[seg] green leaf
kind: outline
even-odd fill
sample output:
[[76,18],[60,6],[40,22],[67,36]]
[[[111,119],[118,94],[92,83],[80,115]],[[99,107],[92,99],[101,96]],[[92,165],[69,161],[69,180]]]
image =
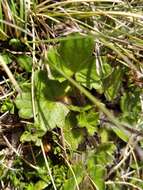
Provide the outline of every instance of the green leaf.
[[9,45],[15,48],[17,48],[21,46],[21,41],[19,39],[14,38],[10,39],[9,44]]
[[[37,129],[35,133],[33,133],[33,132],[29,130],[30,131],[23,131],[25,132],[21,135],[20,140],[22,143],[27,142],[35,142],[33,143],[37,146],[40,146],[41,141],[41,137],[44,135],[43,131],[38,131]],[[30,128],[34,129],[34,127],[37,127],[33,125],[29,126],[31,125],[26,126],[29,128],[32,127]]]
[[111,164],[114,158],[114,157],[113,155],[116,149],[116,146],[111,142],[105,142],[107,143],[103,143],[100,145],[98,147],[95,154],[95,163],[97,164],[101,164],[103,166],[107,166],[108,163],[108,165]]
[[[106,172],[106,168],[104,164],[103,165],[101,160],[101,163],[98,163],[96,159],[96,156],[99,156],[98,152],[95,153],[94,151],[90,151],[88,156],[87,159],[87,171],[89,176],[90,176],[92,183],[95,187],[96,189],[103,190],[105,189],[105,180]],[[106,151],[105,153],[105,158],[106,156]],[[101,151],[103,151],[102,149]]]
[[102,68],[102,79],[104,79],[108,77],[112,74],[113,68],[109,65],[111,64],[106,63],[107,61],[107,57],[106,56],[102,56],[103,61],[102,59],[103,63],[101,70]]
[[82,112],[90,110],[93,106],[91,105],[86,105],[81,107],[72,105],[69,105],[68,107],[71,111],[78,112]]
[[19,115],[21,118],[28,119],[32,118],[33,116],[32,104],[31,93],[29,86],[28,88],[25,88],[27,89],[23,90],[22,94],[19,94],[16,98],[15,103],[17,107],[19,110]]
[[[65,64],[62,59],[61,60],[59,53],[58,55],[57,48],[56,50],[53,46],[48,52],[48,62],[49,60],[50,64],[57,65],[58,69],[59,68],[66,73],[66,75],[70,77],[71,76],[73,75],[73,72],[69,69],[66,67],[65,68]],[[51,67],[51,73],[53,78],[60,81],[61,82],[65,80],[66,80],[63,76],[53,69]]]
[[[139,116],[140,118],[141,108],[140,95],[140,91],[136,89],[130,89],[130,91],[123,94],[122,98],[121,96],[120,106],[122,111],[122,115],[121,118],[125,121],[132,124],[136,122],[138,122]],[[131,91],[133,90],[133,92]]]
[[112,73],[108,77],[103,80],[104,87],[105,93],[105,95],[108,101],[110,101],[114,99],[118,96],[118,92],[120,88],[122,81],[122,77],[123,71],[120,67],[116,67]]
[[104,132],[102,130],[100,136],[101,136],[101,140],[102,142],[106,142],[106,139],[110,138],[107,136],[109,135],[110,137],[111,130],[110,132],[111,128],[115,134],[121,139],[125,142],[128,142],[129,138],[129,137],[126,130],[118,128],[115,126],[111,126],[111,124],[109,123],[104,123],[103,126],[104,126],[103,129],[105,129]]
[[39,180],[34,186],[34,190],[41,190],[45,189],[48,185],[47,183],[41,180]]
[[28,186],[26,188],[26,190],[36,190],[33,183],[32,183],[28,184]]
[[46,100],[42,99],[41,100],[40,102],[38,99],[37,104],[37,112],[36,125],[38,125],[40,129],[45,131],[50,130],[56,127],[63,127],[65,124],[65,118],[69,111],[67,107],[63,104],[58,102],[51,102],[45,99]]
[[[65,92],[66,87],[67,89],[67,84],[65,83],[60,83],[57,81],[49,80],[47,77],[46,72],[42,71],[39,71],[35,72],[35,93],[34,91],[35,98],[34,102],[35,106],[35,114],[36,116],[35,127],[39,128],[37,129],[45,131],[50,130],[56,127],[63,127],[65,124],[65,118],[69,111],[69,110],[65,104],[56,101],[56,97],[63,95]],[[33,116],[32,102],[31,95],[31,90],[32,89],[28,88],[23,91],[21,95],[18,95],[15,102],[17,107],[19,110],[19,116],[26,119],[32,118]]]
[[65,125],[63,129],[65,139],[68,143],[71,150],[75,150],[77,149],[80,142],[82,141],[83,137],[82,133],[82,129],[76,127],[77,125],[76,119],[74,115],[73,114],[69,114],[67,118],[66,117]]
[[[75,178],[74,178],[73,174],[69,168],[68,177],[70,177],[66,180],[65,181],[61,189],[62,190],[76,190],[77,185],[78,184],[79,185],[83,178],[85,173],[81,163],[77,163],[79,164],[75,164],[72,168],[74,172]],[[77,184],[76,183],[77,180]]]
[[32,57],[31,57],[27,55],[19,55],[16,59],[21,68],[25,69],[27,72],[31,72],[32,70]]
[[102,91],[102,82],[101,84],[100,76],[97,74],[95,61],[94,60],[90,62],[89,62],[87,66],[83,69],[83,68],[78,72],[76,73],[75,77],[77,82],[81,83],[84,86],[90,89],[94,88],[94,89]]
[[109,132],[107,128],[106,129],[106,125],[105,127],[99,129],[100,138],[102,143],[106,143],[109,139]]
[[95,164],[91,166],[89,168],[89,165],[91,165],[91,163],[88,163],[88,167],[89,174],[92,180],[92,182],[96,189],[101,190],[105,190],[105,182],[104,177],[105,179],[106,169],[101,165],[95,165]]
[[72,179],[65,180],[64,185],[62,186],[61,190],[74,190],[76,186],[75,185],[74,179],[70,178]]
[[44,99],[46,99],[50,101],[56,101],[57,98],[65,95],[68,89],[69,88],[68,83],[67,81],[63,82],[60,82],[56,80],[52,80],[48,79],[47,74],[45,71],[39,71],[35,72],[35,93],[37,100],[41,98]]
[[77,36],[76,37],[78,38],[69,38],[66,40],[61,42],[59,47],[58,50],[59,55],[61,60],[62,60],[65,67],[69,69],[73,72],[75,73],[79,71],[84,68],[88,67],[88,65],[93,59],[92,55],[94,48],[94,41],[92,37],[88,36],[83,37],[82,35],[78,34],[74,34],[73,37]]
[[0,112],[5,113],[3,112],[9,111],[9,112],[14,114],[14,107],[13,102],[9,99],[11,98],[8,98],[4,100],[3,103],[0,108]]
[[10,64],[12,62],[12,58],[11,60],[9,53],[5,52],[3,54],[2,52],[2,57],[4,61],[6,64]]
[[126,132],[126,131],[121,130],[123,129],[120,130],[119,128],[115,127],[112,128],[114,132],[115,132],[117,136],[125,142],[128,142],[129,138],[129,137]]
[[35,73],[35,93],[36,113],[37,116],[36,121],[36,125],[40,127],[42,130],[47,131],[48,129],[52,129],[56,127],[63,127],[65,123],[65,118],[69,111],[69,110],[66,105],[56,101],[56,97],[58,97],[64,95],[65,92],[67,87],[67,83],[61,83],[57,81],[48,79],[47,76],[46,72],[42,71],[39,71]]
[[93,135],[96,130],[97,132],[97,126],[99,123],[99,113],[95,112],[94,113],[92,109],[91,111],[87,113],[85,112],[80,113],[77,117],[78,123],[80,127],[86,127],[90,135]]

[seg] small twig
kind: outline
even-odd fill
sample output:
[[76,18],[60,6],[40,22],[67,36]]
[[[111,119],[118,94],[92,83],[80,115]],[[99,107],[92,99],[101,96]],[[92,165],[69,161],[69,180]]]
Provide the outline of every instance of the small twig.
[[51,181],[53,185],[54,190],[57,190],[53,177],[50,169],[48,161],[46,157],[46,156],[43,145],[42,140],[41,143],[41,148],[44,159],[45,160],[45,164],[47,168]]
[[88,176],[91,182],[94,186],[96,189],[97,190],[99,190],[98,186],[97,186],[90,176]]
[[9,112],[10,111],[7,111],[0,116],[0,121],[4,119],[7,115]]
[[6,84],[5,83],[9,82],[9,79],[6,79],[2,81],[1,80],[0,85]]
[[117,184],[122,185],[130,186],[138,190],[143,190],[141,188],[131,183],[123,181],[108,181],[104,183],[107,185],[112,185],[113,183],[113,185]]
[[[122,125],[122,129],[123,127],[125,131],[126,129],[126,133],[129,135],[134,135],[134,139],[135,137],[137,141],[139,141],[141,137],[142,140],[143,136],[143,131],[141,130],[135,129],[137,128],[130,127],[126,124],[125,123],[121,123]],[[101,122],[108,123],[112,126],[112,124],[114,128],[114,123],[110,120],[107,118],[101,118],[101,120],[100,118]]]
[[13,51],[9,49],[5,49],[6,51],[12,53],[10,54],[19,55],[24,55],[22,54],[27,55],[31,55],[31,52],[27,52],[17,51]]
[[0,19],[0,23],[6,24],[7,25],[20,31],[25,33],[26,34],[31,37],[33,37],[31,33],[24,29],[16,25],[6,21],[3,19],[4,20]]
[[[79,187],[78,183],[74,170],[73,170],[71,165],[67,159],[65,159],[66,162],[68,166],[71,171],[72,174],[75,181],[76,186],[77,190],[80,190]],[[64,156],[62,155],[61,155],[62,157]]]
[[126,147],[125,153],[123,159],[109,171],[109,172],[107,176],[107,180],[111,175],[111,174],[121,167],[122,164],[124,163],[131,153],[131,150],[128,151],[128,148],[130,147]]
[[0,100],[2,100],[14,94],[14,91],[11,92],[0,97]]
[[127,177],[135,173],[137,171],[134,170],[132,171],[131,171],[122,175],[121,178],[129,178]]
[[36,160],[33,149],[30,141],[29,144],[32,156],[35,166],[37,164]]
[[19,86],[12,73],[5,62],[2,56],[0,54],[0,66],[2,66],[9,78],[11,82],[14,86],[17,92],[21,93],[22,92],[20,87]]
[[32,168],[36,170],[39,170],[39,168],[28,162],[28,161],[21,157],[21,156],[17,150],[13,147],[5,135],[2,134],[2,136],[6,143],[9,148],[19,157],[28,165]]
[[32,102],[32,106],[33,112],[34,120],[36,120],[36,115],[35,100],[35,92],[34,83],[34,79],[35,65],[36,60],[35,53],[35,49],[36,47],[34,42],[35,40],[35,33],[34,22],[31,16],[32,29],[33,39],[33,48],[32,55],[33,61],[32,68],[31,83],[31,90]]
[[[133,157],[136,167],[136,169],[138,177],[140,176],[139,167],[138,165],[136,156],[134,150],[136,146],[135,147],[135,144],[133,148],[130,144],[129,146]],[[136,142],[135,143],[136,145]]]
[[60,128],[61,134],[61,141],[63,149],[63,155],[65,159],[67,159],[66,146],[65,144],[64,133],[62,128]]
[[135,177],[131,177],[125,176],[126,177],[122,176],[120,177],[122,178],[126,179],[124,178],[132,180],[142,183],[143,183],[143,180]]

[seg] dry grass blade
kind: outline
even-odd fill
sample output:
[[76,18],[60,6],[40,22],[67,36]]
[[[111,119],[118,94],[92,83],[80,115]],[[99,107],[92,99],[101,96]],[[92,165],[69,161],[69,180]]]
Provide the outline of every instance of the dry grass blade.
[[9,78],[11,82],[15,88],[18,93],[21,93],[22,92],[21,89],[18,84],[10,70],[4,60],[2,56],[0,54],[0,66],[2,66]]

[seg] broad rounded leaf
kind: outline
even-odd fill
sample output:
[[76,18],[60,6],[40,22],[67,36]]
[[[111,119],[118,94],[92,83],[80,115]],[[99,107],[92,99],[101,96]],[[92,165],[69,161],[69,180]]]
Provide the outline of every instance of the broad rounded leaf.
[[65,124],[65,118],[69,111],[67,107],[63,104],[59,102],[51,102],[47,100],[41,99],[41,101],[39,102],[37,102],[37,120],[36,122],[40,129],[45,131],[50,130],[56,127],[63,127]]
[[[63,41],[60,43],[60,47],[58,48],[58,52],[61,60],[63,60],[63,63],[65,67],[66,67],[75,73],[75,72],[79,71],[84,68],[87,67],[88,67],[88,65],[93,59],[92,55],[94,48],[94,42],[93,37],[89,36],[83,36],[78,34],[74,34],[76,35],[73,35],[73,39],[72,37],[67,39],[68,40]],[[78,38],[75,38],[76,37]]]
[[19,115],[20,117],[25,119],[29,119],[33,117],[32,104],[31,95],[30,91],[26,91],[28,92],[23,92],[23,93],[18,95],[15,101],[15,103],[17,107],[19,110]]
[[25,69],[27,72],[31,72],[32,70],[32,57],[31,57],[27,55],[20,55],[17,57],[17,61],[21,68]]
[[102,89],[102,85],[100,77],[97,73],[96,69],[96,65],[94,60],[92,60],[88,65],[88,66],[83,69],[82,69],[78,72],[75,74],[76,81],[78,82],[87,88],[91,89],[94,88],[94,89],[99,90],[101,91]]

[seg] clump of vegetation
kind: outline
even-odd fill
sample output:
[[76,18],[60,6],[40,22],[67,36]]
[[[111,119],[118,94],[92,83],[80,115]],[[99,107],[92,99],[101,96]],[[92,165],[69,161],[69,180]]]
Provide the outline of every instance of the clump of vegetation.
[[143,42],[142,37],[143,14],[142,16],[143,2],[138,0],[95,0],[91,1],[85,0],[50,1],[35,0],[7,1],[0,1],[0,101],[0,189],[27,190],[104,190],[121,189],[130,190],[143,190],[143,140],[142,121],[143,109],[143,81],[142,46]]

